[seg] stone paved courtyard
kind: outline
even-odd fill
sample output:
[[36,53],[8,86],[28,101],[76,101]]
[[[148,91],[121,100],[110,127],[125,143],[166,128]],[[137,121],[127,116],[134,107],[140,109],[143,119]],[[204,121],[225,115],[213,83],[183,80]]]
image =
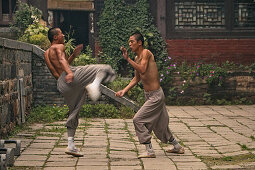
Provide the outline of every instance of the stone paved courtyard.
[[84,154],[84,157],[76,158],[64,153],[67,142],[67,134],[64,125],[65,122],[56,122],[48,124],[34,124],[30,129],[20,132],[14,139],[22,139],[22,151],[21,156],[15,158],[15,166],[8,169],[33,169],[56,170],[142,170],[181,170],[192,169],[196,170],[203,169],[255,169],[255,105],[243,106],[167,106],[170,118],[169,126],[176,137],[185,148],[185,154],[181,155],[166,153],[165,151],[170,145],[163,144],[155,138],[151,140],[156,153],[156,158],[137,159],[138,154],[144,151],[144,146],[140,145],[136,136],[133,124],[131,119],[80,119],[80,124],[75,137],[76,146],[80,148]]

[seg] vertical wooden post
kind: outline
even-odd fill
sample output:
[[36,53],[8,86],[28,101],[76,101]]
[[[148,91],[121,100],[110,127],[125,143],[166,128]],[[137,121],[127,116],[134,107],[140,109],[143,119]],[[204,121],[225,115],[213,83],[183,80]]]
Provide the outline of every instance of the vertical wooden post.
[[166,0],[157,0],[157,24],[159,31],[160,32],[162,37],[165,39],[166,37]]
[[168,35],[165,35],[169,38],[172,33],[173,31],[174,33],[175,25],[175,9],[174,0],[167,0],[166,3],[166,9],[167,7],[166,16],[166,34]]
[[12,2],[13,1],[9,0],[9,21],[13,20],[12,19],[12,12],[13,14],[12,7]]
[[90,12],[88,16],[89,24],[89,46],[91,47],[92,51],[92,55],[95,56],[95,14],[94,12]]
[[2,10],[2,0],[0,0],[0,21],[3,21]]
[[227,30],[229,30],[229,31],[233,29],[234,23],[234,0],[226,0],[225,3],[224,7],[225,9],[225,25]]

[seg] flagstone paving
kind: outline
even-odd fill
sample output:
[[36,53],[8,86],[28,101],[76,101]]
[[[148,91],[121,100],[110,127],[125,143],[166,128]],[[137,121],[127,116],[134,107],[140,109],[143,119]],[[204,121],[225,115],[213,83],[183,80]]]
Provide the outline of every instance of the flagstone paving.
[[29,130],[23,131],[13,138],[22,140],[22,152],[20,156],[16,157],[14,166],[8,169],[33,169],[56,170],[181,170],[192,169],[196,170],[211,169],[255,169],[255,105],[244,106],[240,105],[236,106],[167,106],[170,118],[169,126],[175,136],[185,148],[185,154],[181,155],[166,153],[166,150],[170,145],[163,144],[153,136],[152,143],[156,153],[157,158],[148,158],[138,159],[137,156],[144,151],[144,146],[139,143],[133,125],[132,119],[80,119],[80,123],[75,136],[75,144],[84,153],[84,157],[76,158],[64,153],[67,142],[67,134],[64,125],[64,121],[47,124],[34,124]]

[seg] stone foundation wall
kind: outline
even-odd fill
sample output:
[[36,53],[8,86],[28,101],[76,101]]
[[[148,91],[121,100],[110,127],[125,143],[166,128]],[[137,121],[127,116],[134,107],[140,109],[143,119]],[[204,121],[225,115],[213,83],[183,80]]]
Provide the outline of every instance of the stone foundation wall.
[[31,66],[32,46],[24,43],[17,43],[16,41],[2,38],[0,38],[0,94],[1,92],[0,101],[0,138],[9,132],[14,128],[16,124],[19,124],[25,121],[25,115],[29,114],[32,102],[32,81]]
[[44,57],[44,51],[36,46],[33,45],[4,38],[0,38],[0,107],[0,138],[4,136],[13,129],[16,125],[26,121],[26,117],[30,112],[32,105],[64,104],[63,98],[57,90],[56,85],[56,81],[49,71],[44,62],[43,55]]
[[[211,102],[215,101],[225,99],[230,102],[238,104],[238,101],[243,100],[242,102],[247,104],[248,103],[255,103],[255,74],[253,71],[252,73],[239,71],[240,72],[229,72],[227,76],[224,81],[223,85],[219,87],[218,85],[211,86],[204,80],[198,77],[193,80],[189,80],[188,84],[189,84],[187,88],[181,93],[184,80],[176,74],[174,77],[173,84],[168,86],[170,87],[164,89],[166,95],[167,105],[180,105],[178,104],[186,105],[193,105],[216,104]],[[173,87],[175,87],[175,90],[171,92],[168,90]]]

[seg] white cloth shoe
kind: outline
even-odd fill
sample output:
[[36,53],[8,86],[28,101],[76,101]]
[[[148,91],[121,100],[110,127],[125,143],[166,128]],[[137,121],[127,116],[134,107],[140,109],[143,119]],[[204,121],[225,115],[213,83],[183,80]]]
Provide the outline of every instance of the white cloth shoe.
[[88,85],[87,84],[86,89],[88,93],[89,98],[94,102],[96,102],[100,97],[101,93],[100,88],[100,84],[99,86],[92,83]]
[[177,149],[173,147],[174,148],[167,149],[166,152],[171,153],[184,154],[185,152],[184,148],[182,147],[179,149]]
[[72,150],[67,147],[65,153],[69,155],[71,155],[75,157],[83,157],[83,153],[79,152],[77,148],[72,149]]
[[139,160],[141,158],[156,158],[155,152],[153,151],[154,152],[150,152],[146,151],[148,152],[143,153],[138,156]]

